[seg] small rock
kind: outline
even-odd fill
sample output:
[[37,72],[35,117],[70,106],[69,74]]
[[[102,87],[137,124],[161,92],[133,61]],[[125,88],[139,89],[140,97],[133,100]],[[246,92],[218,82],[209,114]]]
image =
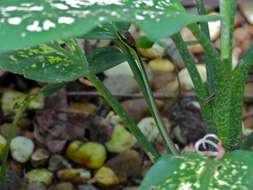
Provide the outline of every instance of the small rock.
[[130,149],[135,145],[137,141],[135,137],[123,126],[119,124],[117,125],[115,125],[113,131],[111,140],[109,140],[106,144],[106,148],[107,146],[108,151],[115,153],[119,153]]
[[74,190],[75,188],[74,187],[71,183],[67,182],[63,182],[61,183],[57,185],[56,184],[55,190]]
[[5,138],[3,138],[5,137],[0,134],[0,158],[2,158],[4,148],[6,144],[7,143]]
[[107,78],[103,81],[104,85],[111,91],[109,92],[116,93],[130,93],[134,92],[138,90],[138,85],[136,81],[132,76],[126,75],[115,75]]
[[[181,32],[183,38],[186,42],[189,41],[187,42],[192,41],[196,41],[196,38],[195,37],[188,28],[183,28]],[[201,45],[199,44],[195,44],[193,45],[188,45],[188,48],[191,53],[195,54],[199,54],[203,53],[204,50],[203,49]]]
[[92,185],[88,184],[90,185],[82,185],[78,186],[78,189],[76,190],[99,190],[97,188]]
[[97,183],[101,185],[107,186],[111,186],[118,185],[120,182],[117,176],[112,169],[109,168],[105,166],[101,167],[95,174],[94,178],[95,178]]
[[112,68],[105,71],[104,73],[107,77],[122,75],[126,75],[131,76],[133,77],[134,75],[127,61],[124,62]]
[[45,164],[49,158],[50,155],[48,151],[45,149],[39,148],[41,149],[34,150],[36,151],[32,154],[31,158],[31,162],[33,166],[33,167],[37,167]]
[[87,170],[83,169],[65,169],[57,172],[57,176],[61,181],[65,181],[70,182],[73,184],[83,184],[87,182],[91,177],[91,173]]
[[145,57],[151,59],[160,58],[164,55],[165,49],[156,43],[154,43],[152,47],[147,49],[141,48],[139,48],[140,53]]
[[70,109],[76,110],[79,111],[86,113],[93,113],[95,112],[97,108],[94,104],[87,102],[71,102],[69,105]]
[[25,190],[47,190],[46,186],[42,183],[38,182],[33,182],[29,183],[26,187]]
[[160,140],[161,138],[159,131],[154,119],[151,117],[147,117],[145,118],[144,118],[138,123],[138,127],[142,132],[148,139],[151,142],[153,142],[157,140]]
[[27,138],[22,136],[18,136],[13,139],[10,145],[11,153],[12,156],[14,160],[19,161],[17,162],[23,163],[27,162],[30,158],[32,154],[34,149],[34,145],[33,141]]
[[7,170],[6,173],[5,179],[3,185],[3,190],[15,190],[20,189],[20,188],[23,184],[23,182],[21,178],[13,171],[11,170]]
[[[187,69],[186,68],[182,69],[179,73],[179,79],[182,86],[184,88],[187,90],[190,90],[194,88],[194,86],[192,82],[191,78]],[[198,71],[203,82],[206,82],[207,80],[206,68],[205,65],[197,64],[199,65],[196,65]]]
[[167,59],[163,59],[160,58],[152,60],[148,63],[149,68],[153,71],[156,72],[173,72],[175,69],[175,67],[173,63]]
[[121,124],[123,123],[122,118],[121,120],[120,116],[116,115],[114,111],[110,111],[106,116],[106,119],[109,120],[112,125]]
[[[124,109],[134,120],[138,122],[140,119],[150,114],[148,105],[144,99],[141,99],[137,98],[139,99],[135,99],[127,100],[122,102],[122,105]],[[157,99],[156,104],[159,110],[160,109],[163,107],[164,103],[162,101],[158,101]]]
[[[219,37],[221,29],[221,21],[219,20],[215,21],[212,21],[208,22],[209,32],[211,40],[213,41],[217,39]],[[211,15],[218,15],[218,13],[211,13]]]
[[49,164],[48,169],[53,172],[57,172],[59,170],[70,168],[71,168],[71,165],[63,156],[59,155],[55,155],[51,156],[51,157],[49,161]]
[[162,72],[157,73],[159,72],[155,73],[154,72],[154,77],[152,81],[151,80],[152,89],[156,92],[164,88],[169,83],[175,80],[176,76],[177,75],[173,72],[161,73]]
[[46,169],[34,169],[25,174],[25,177],[28,179],[29,183],[35,182],[39,182],[42,183],[48,187],[52,184],[53,173]]
[[[14,107],[16,103],[23,100],[26,96],[27,95],[23,93],[18,91],[12,90],[5,90],[2,96],[2,108],[5,114],[6,113],[12,113],[14,111]],[[44,105],[44,97],[41,95],[32,100],[28,107],[30,109],[39,109],[43,107]]]
[[175,80],[168,83],[164,88],[159,91],[164,92],[166,93],[167,92],[176,92],[178,90],[179,86],[178,80],[176,78]]
[[105,147],[101,144],[94,142],[90,142],[84,143],[80,141],[72,141],[74,142],[70,143],[67,149],[66,153],[68,158],[77,163],[89,168],[94,169],[100,168],[102,166],[106,159],[106,151]]
[[241,3],[239,3],[239,7],[241,11],[247,20],[252,26],[253,24],[253,2],[251,1],[245,1]]
[[106,166],[113,170],[120,182],[126,182],[129,177],[140,177],[142,172],[143,164],[143,162],[141,156],[137,151],[133,150],[128,150],[126,151],[121,153],[111,159],[107,162],[105,166]]

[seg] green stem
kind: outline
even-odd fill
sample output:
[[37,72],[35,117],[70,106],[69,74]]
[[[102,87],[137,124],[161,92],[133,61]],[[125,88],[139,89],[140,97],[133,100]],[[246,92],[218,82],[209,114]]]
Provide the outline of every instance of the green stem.
[[238,65],[234,70],[232,75],[231,90],[232,97],[230,109],[231,117],[230,125],[233,126],[234,131],[231,131],[233,138],[233,144],[234,148],[233,149],[239,148],[241,141],[242,132],[241,128],[242,118],[242,110],[244,98],[243,98],[246,81],[248,77],[248,74],[253,64],[253,43],[251,47],[249,50],[248,50],[240,61]]
[[211,104],[203,104],[208,97],[209,93],[205,85],[202,81],[197,69],[195,63],[193,56],[190,53],[187,47],[180,34],[176,34],[172,36],[173,41],[175,42],[176,46],[180,53],[183,59],[187,69],[193,82],[195,89],[197,97],[201,105],[201,112],[205,123],[207,127],[209,132],[215,132],[216,130],[213,121],[213,115],[212,111]]
[[[207,13],[207,11],[204,4],[204,0],[195,0],[197,7],[197,8],[199,15],[206,15]],[[210,37],[208,23],[204,22],[203,22],[201,23],[200,24],[201,30],[202,30],[209,40],[210,40]]]
[[118,101],[110,92],[104,85],[89,68],[90,68],[89,63],[83,51],[78,45],[77,43],[73,43],[75,47],[75,50],[76,56],[80,58],[84,65],[84,68],[87,69],[87,78],[92,82],[95,87],[102,95],[109,104],[113,109],[122,119],[130,131],[136,138],[139,144],[150,157],[152,160],[156,160],[160,157],[156,151],[152,145],[147,139],[136,125],[133,119],[126,112]]
[[19,103],[17,103],[16,108],[16,114],[12,123],[8,131],[7,138],[7,142],[4,148],[3,153],[2,161],[1,165],[0,176],[0,188],[1,190],[3,186],[5,181],[5,177],[7,166],[7,161],[10,149],[10,144],[12,139],[13,139],[17,125],[23,114],[27,108],[30,103],[38,94],[34,94],[28,96],[23,100]]
[[232,119],[231,116],[231,106],[234,94],[232,94],[232,90],[233,86],[231,85],[233,80],[232,75],[232,42],[233,26],[236,2],[233,0],[220,0],[220,13],[222,21],[221,22],[221,64],[218,64],[215,68],[215,75],[216,99],[214,103],[214,117],[216,128],[217,126],[218,135],[222,142],[224,147],[228,150],[233,150],[237,146],[238,142],[238,135],[235,134],[235,132],[239,126],[231,124]]
[[216,94],[215,93],[216,89],[215,84],[215,80],[216,76],[215,76],[218,64],[220,64],[220,61],[218,53],[214,47],[213,47],[211,42],[207,36],[202,32],[196,24],[192,25],[190,25],[189,28],[194,35],[198,40],[200,44],[201,44],[205,51],[206,61],[207,75],[208,79],[209,91],[210,95]]
[[231,69],[232,53],[232,44],[233,30],[234,20],[236,9],[236,0],[220,0],[220,14],[222,19],[221,26],[221,56],[222,62],[226,61],[226,64],[229,64]]
[[114,98],[107,88],[104,85],[93,73],[89,72],[87,76],[87,77],[92,83],[98,91],[102,94],[105,99],[113,109],[122,119],[126,124],[131,133],[135,136],[138,142],[150,157],[155,160],[159,157],[157,153],[151,144],[147,139],[142,133],[136,125],[134,121],[125,111],[121,105],[117,100],[118,99]]
[[144,66],[135,48],[134,48],[125,41],[122,36],[119,36],[119,37],[121,44],[119,45],[121,49],[125,55],[132,70],[142,91],[147,102],[150,108],[152,114],[157,125],[159,131],[161,135],[166,147],[168,152],[170,152],[175,155],[179,155],[179,153],[172,140],[169,138],[167,128],[166,128],[164,123],[157,108],[153,95],[152,91],[149,84],[147,75],[145,71]]

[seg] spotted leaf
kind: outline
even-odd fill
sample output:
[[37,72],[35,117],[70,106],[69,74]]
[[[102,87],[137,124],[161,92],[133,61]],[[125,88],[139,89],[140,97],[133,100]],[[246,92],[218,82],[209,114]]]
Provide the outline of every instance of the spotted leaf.
[[198,155],[194,154],[188,154],[183,157],[179,157],[168,155],[161,158],[151,169],[148,173],[140,187],[139,190],[210,190],[249,190],[253,189],[253,183],[252,179],[253,173],[253,153],[245,151],[234,151],[226,154],[222,160],[214,160],[206,157],[202,157]]
[[169,0],[35,0],[2,0],[0,7],[0,39],[1,37],[0,51],[4,51],[28,47],[53,40],[63,39],[83,35],[98,26],[102,24],[114,22],[126,22],[136,24],[146,32],[150,39],[156,39],[164,37],[179,31],[183,27],[197,21],[205,21],[218,18],[215,16],[202,16],[190,15],[183,9],[179,3],[173,3]]
[[[44,82],[51,83],[57,83],[75,80],[86,75],[88,69],[92,71],[96,74],[108,69],[118,64],[122,63],[124,59],[121,53],[117,48],[113,47],[108,47],[95,49],[88,57],[90,68],[86,68],[84,63],[82,59],[72,51],[70,49],[65,51],[63,48],[58,47],[50,45],[43,44],[32,48],[18,50],[13,52],[9,52],[0,54],[0,69],[23,75],[27,78]],[[62,50],[64,51],[59,51],[59,48]],[[110,59],[113,57],[115,59]]]

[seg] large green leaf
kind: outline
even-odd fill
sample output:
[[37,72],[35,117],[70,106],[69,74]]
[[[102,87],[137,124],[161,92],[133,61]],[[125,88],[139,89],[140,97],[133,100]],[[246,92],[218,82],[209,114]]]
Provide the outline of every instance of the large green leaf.
[[74,59],[66,54],[55,49],[48,45],[43,44],[32,48],[26,49],[18,50],[14,52],[4,53],[0,54],[0,69],[23,75],[27,78],[44,82],[53,83],[58,83],[66,81],[71,81],[76,79],[84,75],[85,68],[82,62],[76,57]]
[[170,0],[2,0],[0,7],[0,51],[6,51],[35,45],[53,40],[80,36],[90,31],[101,24],[115,22],[128,22],[136,24],[146,32],[150,39],[158,39],[174,33],[178,31],[184,26],[197,21],[204,21],[218,18],[215,16],[197,16],[186,13],[182,7],[177,3],[171,3]]
[[206,157],[202,157],[198,155],[194,154],[188,154],[181,157],[168,155],[163,157],[151,168],[140,187],[139,190],[152,190],[151,186],[155,190],[224,190],[253,190],[253,153],[245,151],[236,151],[225,154],[224,158],[220,160],[214,160]]
[[[27,78],[44,82],[51,83],[58,83],[67,81],[71,81],[77,79],[86,75],[87,71],[81,58],[72,51],[70,50],[68,51],[60,47],[55,48],[55,46],[43,44],[32,48],[19,50],[13,52],[9,52],[0,54],[0,69],[23,75]],[[107,47],[95,49],[89,57],[90,66],[90,70],[96,74],[108,69],[118,64],[122,63],[124,59],[121,53],[117,48],[113,47]]]
[[125,57],[124,56],[118,48],[114,47],[104,47],[102,48],[98,48],[93,51],[92,54],[87,57],[90,66],[90,70],[94,72],[95,74],[100,73],[117,65],[126,61]]

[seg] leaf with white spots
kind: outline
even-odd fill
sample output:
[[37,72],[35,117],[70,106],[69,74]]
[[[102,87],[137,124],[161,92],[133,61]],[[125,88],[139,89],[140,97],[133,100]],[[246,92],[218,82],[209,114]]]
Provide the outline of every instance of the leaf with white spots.
[[81,36],[89,32],[93,29],[106,23],[119,22],[133,23],[143,29],[150,39],[154,40],[165,37],[179,31],[183,27],[189,24],[199,21],[207,21],[213,19],[217,19],[217,16],[198,16],[189,14],[177,3],[173,3],[169,0],[35,0],[2,0],[0,7],[0,37],[2,40],[0,44],[0,52],[23,48],[49,42],[49,41]]
[[[0,54],[0,69],[23,75],[27,78],[44,82],[51,83],[57,83],[75,80],[86,75],[88,68],[85,68],[84,64],[81,59],[78,55],[74,54],[74,50],[67,51],[62,48],[63,51],[59,51],[59,49],[54,46],[48,45],[43,44],[32,48],[27,49],[23,49],[12,52],[4,53]],[[95,73],[99,73],[116,65],[122,63],[124,59],[121,53],[117,48],[111,47],[107,47],[103,48],[99,48],[94,50],[91,55],[87,56],[90,63],[90,70]],[[115,58],[112,60],[111,58]]]
[[222,160],[214,160],[206,157],[202,157],[196,154],[187,154],[181,157],[177,156],[167,155],[162,157],[149,171],[141,185],[139,190],[205,190],[253,190],[253,183],[252,179],[253,173],[253,153],[245,151],[235,151],[225,154]]

